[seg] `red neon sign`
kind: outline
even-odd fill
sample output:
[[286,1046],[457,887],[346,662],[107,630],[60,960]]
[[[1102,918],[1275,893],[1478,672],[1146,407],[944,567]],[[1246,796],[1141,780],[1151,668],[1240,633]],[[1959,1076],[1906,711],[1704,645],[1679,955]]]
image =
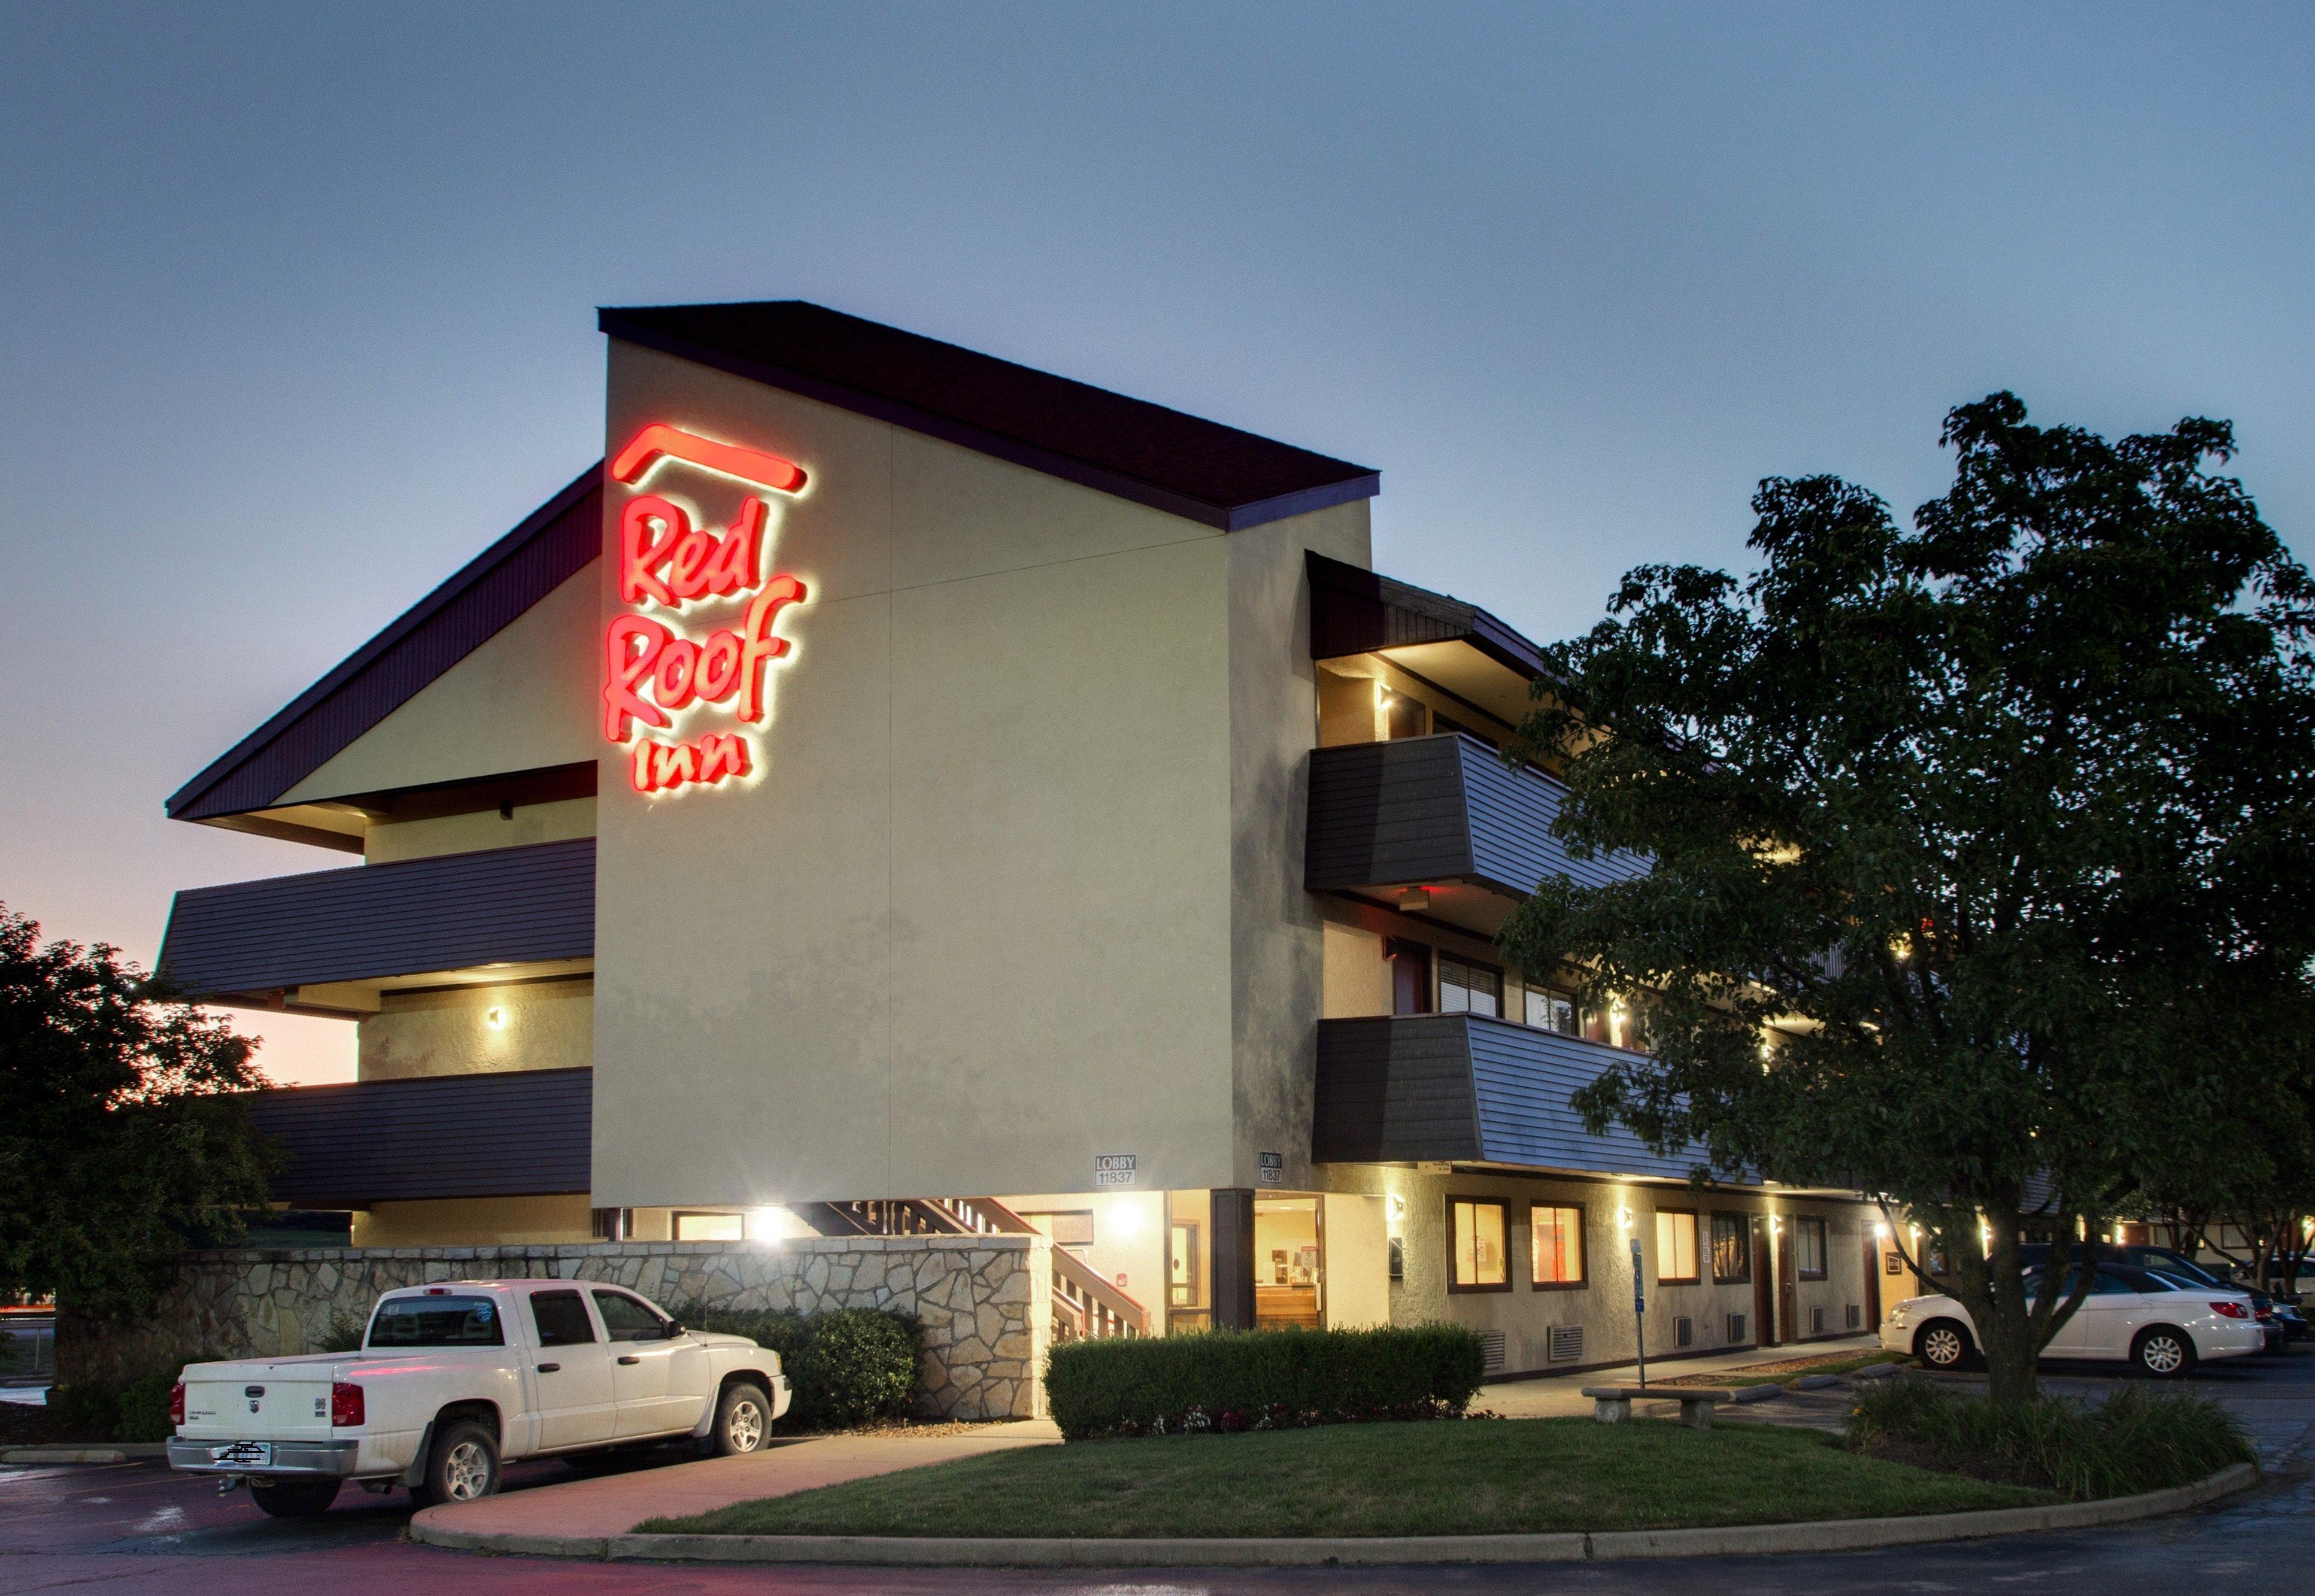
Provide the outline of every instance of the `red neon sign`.
[[[808,586],[794,575],[761,572],[769,505],[753,495],[743,501],[733,524],[720,533],[696,527],[685,508],[659,495],[638,493],[623,509],[618,542],[617,599],[637,608],[613,616],[604,635],[600,696],[603,734],[622,746],[642,728],[671,729],[676,713],[698,704],[727,705],[739,721],[760,725],[767,714],[765,667],[790,654],[791,643],[774,631],[783,611],[807,599]],[[643,428],[611,463],[615,479],[634,483],[663,455],[790,492],[805,480],[802,469],[776,456],[705,440],[663,424]],[[641,737],[630,757],[630,783],[638,793],[654,794],[749,776],[754,767],[749,740],[738,732],[724,732],[675,745]],[[678,616],[687,604],[751,596],[738,622],[696,640],[643,609],[657,608]]]
[[647,424],[612,461],[609,473],[616,480],[631,483],[638,482],[662,455],[785,492],[799,492],[807,479],[804,471],[794,463],[777,455],[707,439],[665,424]]

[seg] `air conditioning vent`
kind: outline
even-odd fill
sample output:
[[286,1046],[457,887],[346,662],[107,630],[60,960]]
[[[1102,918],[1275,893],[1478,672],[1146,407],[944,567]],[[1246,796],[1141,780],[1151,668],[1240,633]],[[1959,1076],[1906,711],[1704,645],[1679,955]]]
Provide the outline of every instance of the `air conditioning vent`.
[[1825,1327],[1825,1309],[1822,1307],[1812,1308],[1812,1334],[1823,1334]]
[[1862,1323],[1860,1304],[1849,1304],[1846,1312],[1846,1325],[1849,1329],[1855,1330],[1861,1328]]
[[1726,1338],[1732,1344],[1744,1343],[1748,1326],[1747,1316],[1742,1313],[1733,1313],[1726,1316]]
[[1675,1319],[1675,1341],[1678,1347],[1685,1348],[1692,1345],[1694,1341],[1694,1326],[1692,1317],[1681,1317]]
[[1549,1328],[1548,1358],[1550,1362],[1581,1361],[1583,1355],[1584,1334],[1582,1326],[1554,1326]]
[[1505,1333],[1501,1331],[1484,1332],[1481,1336],[1485,1356],[1485,1369],[1490,1371],[1500,1371],[1505,1367],[1506,1339]]

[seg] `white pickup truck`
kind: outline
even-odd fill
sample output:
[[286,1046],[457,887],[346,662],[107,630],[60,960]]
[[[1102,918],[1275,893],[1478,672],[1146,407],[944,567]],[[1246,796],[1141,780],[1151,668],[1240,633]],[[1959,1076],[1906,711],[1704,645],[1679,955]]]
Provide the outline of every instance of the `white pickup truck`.
[[380,1494],[402,1482],[421,1503],[473,1500],[497,1490],[502,1462],[547,1454],[577,1458],[690,1436],[724,1455],[758,1450],[792,1396],[777,1354],[740,1336],[690,1332],[640,1297],[616,1287],[565,1279],[447,1282],[392,1291],[378,1299],[359,1352],[188,1365],[172,1394],[171,1467],[220,1476],[223,1490],[246,1481],[258,1507],[275,1516],[306,1517],[325,1512],[348,1478]]

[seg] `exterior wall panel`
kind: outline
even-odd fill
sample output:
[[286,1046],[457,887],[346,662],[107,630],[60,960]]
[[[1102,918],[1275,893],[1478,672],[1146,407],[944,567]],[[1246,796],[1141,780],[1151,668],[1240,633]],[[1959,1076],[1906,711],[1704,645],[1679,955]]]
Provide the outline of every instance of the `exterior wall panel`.
[[591,1070],[559,1069],[415,1078],[284,1089],[253,1095],[249,1107],[254,1128],[277,1142],[287,1161],[271,1182],[276,1200],[313,1206],[364,1206],[382,1201],[581,1193],[590,1190]]
[[581,839],[432,857],[185,891],[177,895],[164,941],[159,970],[195,995],[242,994],[327,982],[360,980],[491,964],[589,957],[594,943],[595,841]]

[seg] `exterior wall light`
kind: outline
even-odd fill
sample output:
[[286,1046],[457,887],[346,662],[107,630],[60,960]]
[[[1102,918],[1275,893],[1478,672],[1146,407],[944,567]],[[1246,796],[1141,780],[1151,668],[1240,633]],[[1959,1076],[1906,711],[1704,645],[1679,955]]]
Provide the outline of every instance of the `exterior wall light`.
[[507,1016],[505,1009],[501,1006],[494,1006],[485,1010],[484,1019],[486,1025],[492,1030],[504,1030],[507,1024]]
[[1388,1198],[1388,1216],[1392,1224],[1396,1225],[1403,1221],[1406,1211],[1406,1201],[1403,1193],[1392,1192]]

